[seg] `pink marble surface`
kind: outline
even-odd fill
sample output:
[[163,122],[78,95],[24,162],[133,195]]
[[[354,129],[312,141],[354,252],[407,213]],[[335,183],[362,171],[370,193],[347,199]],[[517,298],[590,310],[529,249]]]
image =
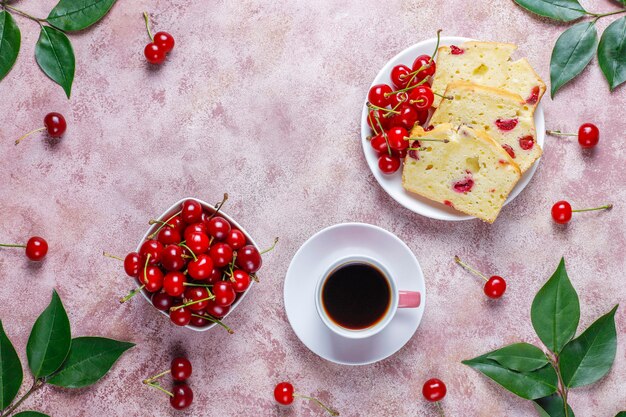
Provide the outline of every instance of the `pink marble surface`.
[[[287,378],[299,391],[321,397],[348,417],[436,415],[436,409],[421,399],[421,383],[434,375],[448,382],[449,393],[443,403],[448,416],[534,416],[533,407],[461,364],[461,360],[518,340],[537,342],[528,317],[532,298],[564,255],[581,300],[581,325],[586,325],[624,299],[626,193],[624,87],[610,95],[596,62],[554,99],[543,98],[549,128],[573,130],[583,121],[594,121],[603,133],[597,150],[586,153],[568,139],[548,138],[538,171],[529,186],[492,226],[476,221],[453,223],[430,220],[405,210],[384,193],[367,169],[359,141],[359,114],[368,86],[380,67],[397,52],[443,28],[445,34],[516,43],[542,76],[547,79],[551,46],[564,27],[533,17],[509,1],[397,0],[330,1],[264,1],[139,0],[118,3],[107,18],[92,29],[72,36],[78,62],[72,100],[38,70],[32,57],[39,30],[34,23],[18,17],[24,40],[19,61],[1,85],[0,241],[21,241],[36,233],[50,242],[49,257],[41,264],[28,263],[20,251],[0,250],[0,318],[23,359],[29,329],[56,287],[69,310],[74,335],[104,335],[138,343],[99,385],[75,392],[45,387],[27,405],[55,416],[322,416],[316,406],[302,402],[282,410],[272,400],[273,384]],[[347,221],[369,222],[400,236],[416,254],[426,275],[428,307],[417,334],[398,354],[373,366],[347,367],[327,363],[306,349],[291,330],[283,310],[282,283],[291,258],[307,237],[326,226]],[[133,249],[150,219],[181,197],[194,196],[216,202],[224,191],[232,195],[226,210],[242,222],[262,246],[280,235],[278,250],[266,257],[260,283],[227,322],[237,331],[231,337],[218,329],[200,334],[172,326],[140,299],[120,307],[116,299],[132,286],[117,263],[101,256],[102,250],[123,254]],[[607,417],[626,407],[626,314],[622,306],[616,315],[619,338],[616,362],[609,375],[596,384],[571,392],[571,404],[579,417]],[[139,380],[164,367],[175,352],[185,352],[194,362],[195,405],[185,413],[171,411],[166,397],[142,386]],[[144,9],[155,14],[156,28],[170,31],[176,38],[176,48],[162,68],[150,68],[141,54],[147,40],[141,15]],[[509,291],[501,301],[491,303],[482,294],[480,283],[452,263],[454,253],[509,280]],[[34,137],[15,148],[13,139],[38,125],[48,111],[61,111],[69,122],[68,132],[58,144]],[[611,212],[582,215],[566,227],[556,227],[549,218],[550,204],[564,197],[581,206],[613,202],[616,206]],[[14,3],[36,15],[45,15],[55,0]],[[611,10],[610,1],[582,1],[592,10]]]

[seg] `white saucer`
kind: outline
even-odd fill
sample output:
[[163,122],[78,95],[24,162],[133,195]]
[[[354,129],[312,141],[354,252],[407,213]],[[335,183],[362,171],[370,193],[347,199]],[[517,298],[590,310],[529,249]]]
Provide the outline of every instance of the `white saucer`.
[[[294,331],[301,341],[312,351],[324,359],[340,364],[351,365],[364,365],[374,363],[392,355],[405,345],[411,338],[420,324],[424,310],[426,298],[424,277],[418,261],[407,245],[392,233],[376,226],[360,223],[345,223],[329,227],[315,234],[304,243],[294,256],[287,272],[284,285],[284,302],[288,319]],[[419,308],[398,309],[395,317],[381,332],[367,339],[348,339],[338,336],[325,326],[318,314],[315,302],[315,291],[317,282],[320,277],[335,260],[358,253],[376,259],[387,267],[390,273],[397,281],[399,290],[421,291],[421,304]]]
[[[369,143],[367,136],[372,134],[367,122],[368,110],[366,105],[367,98],[363,105],[361,125],[361,137],[364,153],[369,167],[377,181],[386,192],[395,200],[406,208],[418,214],[435,219],[451,221],[474,219],[475,217],[464,214],[444,205],[407,191],[402,187],[401,174],[402,168],[392,175],[386,175],[381,172],[378,166],[378,155]],[[391,85],[390,74],[393,67],[399,64],[411,66],[416,57],[422,54],[433,54],[436,44],[436,38],[430,38],[406,48],[390,60],[380,71],[371,85],[385,83]],[[509,203],[528,185],[538,166],[540,158],[522,176],[507,198],[505,205]],[[534,117],[538,145],[544,147],[545,129],[544,115],[541,103],[535,109]],[[474,39],[460,37],[444,37],[440,41],[440,45],[458,45]]]

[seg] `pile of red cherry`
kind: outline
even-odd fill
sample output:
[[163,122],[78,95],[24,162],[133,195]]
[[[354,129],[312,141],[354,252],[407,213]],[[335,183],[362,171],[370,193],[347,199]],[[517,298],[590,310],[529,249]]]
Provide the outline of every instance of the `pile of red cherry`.
[[[174,409],[181,410],[190,406],[193,400],[193,391],[186,382],[190,377],[192,373],[192,366],[190,361],[183,357],[179,357],[172,360],[171,365],[169,369],[154,376],[143,380],[144,384],[157,389],[167,394],[170,398],[170,404]],[[171,392],[166,389],[157,381],[167,374],[170,374],[175,383]]]
[[126,273],[137,280],[139,286],[119,301],[124,302],[142,290],[149,293],[154,307],[168,314],[173,323],[180,326],[189,325],[202,328],[216,322],[231,333],[231,329],[219,320],[226,315],[235,301],[247,290],[262,264],[262,254],[272,249],[261,252],[249,242],[242,231],[233,227],[225,218],[219,215],[219,210],[228,196],[213,210],[206,210],[197,200],[185,200],[181,206],[181,210],[164,221],[151,221],[160,225],[141,246],[139,252],[131,252],[124,258],[124,268]]
[[378,84],[371,87],[368,94],[368,113],[367,122],[372,131],[370,143],[379,156],[378,162],[379,168],[384,174],[391,174],[397,171],[401,164],[401,159],[405,157],[408,152],[416,152],[416,149],[410,148],[408,138],[410,130],[417,124],[424,125],[429,117],[429,111],[434,101],[434,94],[430,87],[430,83],[436,70],[436,64],[430,55],[420,55],[414,61],[411,68],[403,64],[396,65],[392,70],[390,76],[394,88],[387,84]]

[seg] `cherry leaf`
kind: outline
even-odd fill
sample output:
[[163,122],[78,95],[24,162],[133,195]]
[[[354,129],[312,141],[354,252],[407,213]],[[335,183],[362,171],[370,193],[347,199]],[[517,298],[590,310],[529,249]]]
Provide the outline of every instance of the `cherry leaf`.
[[20,360],[15,349],[4,331],[1,321],[0,322],[0,411],[6,409],[11,403],[17,394],[23,381],[23,372]]
[[60,0],[58,4],[54,7],[47,18],[47,22],[59,29],[70,32],[82,30],[96,23],[106,15],[116,1],[117,0],[84,0],[80,1],[74,0]]
[[626,81],[626,17],[622,17],[609,25],[605,30],[600,40],[598,47],[598,58],[599,64],[612,90]]
[[6,76],[13,66],[17,58],[21,43],[21,33],[13,17],[7,11],[3,10],[0,13],[0,81]]
[[74,77],[75,67],[75,58],[72,46],[70,41],[64,33],[54,28],[46,26],[42,26],[40,36],[36,45],[35,54],[37,62],[40,67],[53,81],[62,86],[68,98],[71,96],[71,89]]
[[577,0],[514,0],[518,5],[532,12],[541,16],[546,17],[565,22],[576,20],[583,16],[587,13]]

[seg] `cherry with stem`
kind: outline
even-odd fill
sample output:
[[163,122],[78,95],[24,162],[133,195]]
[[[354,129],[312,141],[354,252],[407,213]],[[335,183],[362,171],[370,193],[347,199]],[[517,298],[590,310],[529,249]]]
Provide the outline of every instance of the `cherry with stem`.
[[42,238],[37,236],[33,236],[28,240],[26,244],[0,244],[0,247],[15,248],[24,248],[26,256],[33,261],[41,261],[46,255],[48,251],[48,245],[46,240]]
[[565,224],[569,222],[572,218],[572,214],[578,212],[582,212],[604,210],[609,210],[613,208],[613,204],[608,204],[601,206],[593,208],[577,209],[573,210],[569,202],[563,200],[555,203],[551,210],[551,214],[554,221],[559,224]]
[[490,298],[496,299],[501,297],[505,293],[506,289],[506,281],[502,277],[495,275],[488,278],[481,272],[477,270],[465,263],[457,256],[453,260],[465,269],[475,275],[485,280],[484,293]]
[[123,297],[118,301],[122,304],[126,302],[132,298],[142,290],[146,287],[147,279],[147,269],[151,255],[152,254],[147,254],[143,270],[143,279],[139,281],[143,282],[142,283],[142,285],[130,291],[126,296]]
[[294,392],[294,388],[292,384],[288,382],[281,382],[276,385],[274,392],[274,397],[277,402],[282,405],[291,405],[295,398],[300,398],[314,402],[321,407],[332,416],[340,416],[339,412],[331,408],[316,398],[300,394]]
[[67,128],[67,124],[64,116],[59,113],[51,112],[46,115],[43,122],[44,126],[31,131],[22,136],[15,141],[15,145],[17,145],[24,139],[32,135],[32,134],[46,130],[49,136],[53,138],[58,138],[62,136],[65,132]]

